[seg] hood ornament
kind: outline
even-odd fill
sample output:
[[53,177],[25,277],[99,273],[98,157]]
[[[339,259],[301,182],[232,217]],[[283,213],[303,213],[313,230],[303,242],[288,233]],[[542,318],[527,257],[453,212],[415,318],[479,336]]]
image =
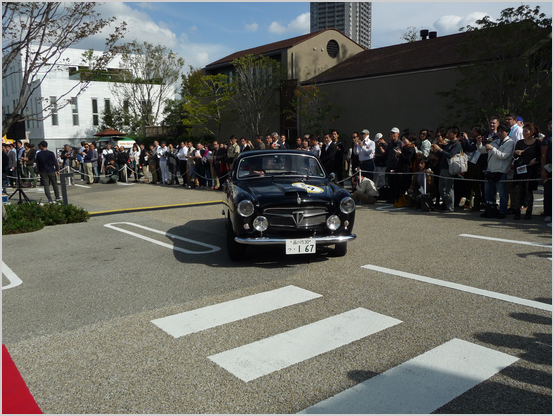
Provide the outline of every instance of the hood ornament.
[[298,192],[297,193],[297,204],[300,205],[301,205],[302,201],[300,196]]

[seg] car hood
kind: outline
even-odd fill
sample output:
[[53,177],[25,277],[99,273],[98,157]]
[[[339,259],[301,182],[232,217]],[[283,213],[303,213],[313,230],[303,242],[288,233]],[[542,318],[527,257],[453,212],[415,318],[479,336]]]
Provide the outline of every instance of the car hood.
[[304,202],[325,203],[337,198],[336,193],[345,191],[337,186],[330,183],[328,179],[322,178],[314,178],[306,179],[299,177],[287,177],[285,178],[276,177],[270,178],[252,179],[241,183],[240,187],[253,196],[262,208],[269,205],[289,205],[298,203],[298,196]]

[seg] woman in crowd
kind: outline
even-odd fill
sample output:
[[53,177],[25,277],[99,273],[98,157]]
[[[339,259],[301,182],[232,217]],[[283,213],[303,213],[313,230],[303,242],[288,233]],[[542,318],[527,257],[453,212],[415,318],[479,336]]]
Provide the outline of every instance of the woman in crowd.
[[148,153],[143,143],[140,144],[139,166],[142,167],[142,173],[145,179],[144,182],[147,183],[149,182],[148,179],[149,178],[148,173]]
[[[464,152],[468,157],[468,169],[464,176],[464,178],[469,180],[465,188],[465,200],[464,209],[475,211],[480,211],[480,207],[483,202],[482,185],[484,167],[482,164],[481,154],[477,150],[477,145],[478,139],[482,140],[484,133],[484,129],[481,125],[476,125],[471,128],[470,137],[468,137],[467,133],[463,132],[460,141]],[[473,208],[471,203],[473,198]]]
[[420,190],[424,190],[425,195],[429,195],[432,197],[428,200],[432,202],[432,198],[435,191],[433,186],[434,178],[430,173],[432,173],[431,169],[428,168],[428,159],[424,158],[420,158],[418,161],[418,173],[414,174],[411,179],[411,184],[408,190],[408,196],[410,200],[410,206],[416,207],[417,209],[421,209],[423,194]]
[[141,153],[139,147],[136,143],[134,143],[129,155],[131,167],[132,170],[134,175],[134,182],[139,182],[140,176],[139,168],[140,164],[140,157]]
[[515,145],[514,158],[512,169],[514,173],[515,200],[513,205],[515,213],[514,219],[518,221],[521,217],[521,210],[522,206],[527,207],[524,219],[531,219],[533,206],[533,191],[538,189],[538,183],[536,179],[538,178],[541,153],[541,143],[538,139],[540,131],[538,127],[531,123],[525,123],[523,127],[523,140],[519,140]]

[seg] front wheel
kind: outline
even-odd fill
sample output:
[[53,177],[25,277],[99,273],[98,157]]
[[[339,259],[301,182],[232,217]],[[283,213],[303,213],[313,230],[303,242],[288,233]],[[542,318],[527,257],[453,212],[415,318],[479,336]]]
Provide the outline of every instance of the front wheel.
[[243,259],[244,257],[246,247],[243,245],[236,242],[232,224],[232,223],[229,217],[227,220],[226,241],[228,257],[233,261],[238,261]]
[[346,255],[347,251],[347,243],[337,243],[339,244],[335,244],[335,253],[337,257],[341,257]]

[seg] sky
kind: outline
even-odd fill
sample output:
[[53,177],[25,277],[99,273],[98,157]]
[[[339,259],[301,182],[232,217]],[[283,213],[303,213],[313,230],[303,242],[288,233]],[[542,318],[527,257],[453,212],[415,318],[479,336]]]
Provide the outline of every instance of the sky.
[[[128,31],[124,40],[163,44],[185,59],[184,72],[188,72],[189,66],[199,68],[235,52],[309,33],[309,20],[310,3],[293,1],[277,2],[217,2],[206,1],[202,2],[107,2],[98,8],[104,18],[114,16],[128,24]],[[464,27],[487,15],[494,21],[500,16],[500,11],[506,8],[520,6],[522,2],[461,2],[457,1],[425,2],[403,2],[388,1],[372,3],[372,49],[403,43],[400,37],[412,27],[437,31],[439,36],[458,33],[460,27]],[[105,34],[84,40],[78,47],[102,49]],[[552,2],[538,3],[523,3],[534,7],[538,5],[548,17],[552,17]]]

